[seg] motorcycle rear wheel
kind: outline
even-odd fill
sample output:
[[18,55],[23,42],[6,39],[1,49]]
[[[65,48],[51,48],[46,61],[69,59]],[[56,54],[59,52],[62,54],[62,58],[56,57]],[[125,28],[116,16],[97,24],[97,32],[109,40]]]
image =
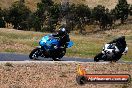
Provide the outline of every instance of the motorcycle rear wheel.
[[61,61],[61,58],[65,55],[66,51],[66,49],[63,49],[59,54],[59,56],[56,56],[56,55],[51,58],[55,61]]
[[97,61],[98,63],[101,58],[103,54],[101,53],[97,54],[94,58],[94,60],[96,63]]

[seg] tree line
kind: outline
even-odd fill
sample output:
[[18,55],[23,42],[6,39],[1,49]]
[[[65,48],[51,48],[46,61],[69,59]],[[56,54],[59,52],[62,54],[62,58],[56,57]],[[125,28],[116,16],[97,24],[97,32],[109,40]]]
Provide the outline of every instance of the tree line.
[[64,5],[55,3],[51,0],[41,0],[41,2],[37,4],[37,10],[33,12],[26,6],[24,0],[20,0],[20,1],[15,2],[7,9],[1,9],[0,7],[0,27],[6,27],[5,25],[6,23],[10,23],[12,24],[14,29],[25,30],[44,31],[54,32],[55,31],[57,26],[60,26],[64,18],[66,22],[66,26],[71,32],[71,30],[80,29],[80,32],[82,32],[82,30],[85,30],[84,26],[92,24],[93,25],[99,25],[100,29],[105,30],[103,29],[108,29],[112,27],[116,21],[116,20],[120,20],[120,23],[123,24],[127,20],[129,15],[132,15],[132,5],[128,4],[127,1],[128,0],[118,0],[118,4],[116,5],[114,9],[110,10],[101,5],[99,5],[91,9],[86,5],[82,4],[74,5],[76,4],[65,3]]

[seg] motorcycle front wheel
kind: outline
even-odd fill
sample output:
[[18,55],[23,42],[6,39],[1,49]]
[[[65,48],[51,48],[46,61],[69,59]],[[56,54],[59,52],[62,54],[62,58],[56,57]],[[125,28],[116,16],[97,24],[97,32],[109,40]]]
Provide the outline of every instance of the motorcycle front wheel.
[[97,54],[94,58],[94,60],[96,63],[97,61],[98,63],[101,58],[103,54],[101,53]]
[[40,48],[36,47],[38,48],[33,49],[29,55],[29,58],[35,60],[37,60],[41,53],[40,50]]

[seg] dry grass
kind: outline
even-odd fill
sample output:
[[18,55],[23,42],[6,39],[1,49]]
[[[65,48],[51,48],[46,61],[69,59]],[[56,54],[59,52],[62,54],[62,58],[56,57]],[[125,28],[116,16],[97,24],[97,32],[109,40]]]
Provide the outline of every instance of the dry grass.
[[[12,66],[7,66],[3,63],[4,64],[0,64],[0,88],[103,88],[131,88],[132,86],[132,84],[127,85],[125,84],[87,84],[83,86],[81,86],[76,83],[77,67],[78,63],[56,63],[52,64],[40,62],[39,64],[33,63],[29,64],[31,63],[19,64],[12,63],[11,62]],[[113,64],[107,63],[102,64],[92,63],[83,63],[83,67],[84,65],[87,69],[87,73],[90,74],[112,74],[110,73],[117,74],[130,74],[132,77],[132,64],[121,64],[117,63]],[[128,87],[125,87],[126,86]]]
[[7,29],[5,32],[5,29],[2,29],[0,33],[0,41],[1,39],[0,43],[1,43],[0,47],[0,51],[3,52],[3,51],[8,52],[16,52],[20,53],[24,52],[27,53],[33,48],[31,47],[35,45],[32,44],[36,44],[36,42],[39,34],[40,36],[41,34],[42,33],[37,34],[39,33],[35,33],[35,34],[31,32],[26,32],[22,31],[24,32],[19,31],[15,31],[11,29],[12,30],[8,29],[10,30]]

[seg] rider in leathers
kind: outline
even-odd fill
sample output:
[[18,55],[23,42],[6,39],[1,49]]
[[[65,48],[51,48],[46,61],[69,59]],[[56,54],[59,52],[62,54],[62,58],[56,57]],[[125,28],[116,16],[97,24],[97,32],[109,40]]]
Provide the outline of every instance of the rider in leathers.
[[55,34],[53,34],[54,37],[58,37],[59,38],[60,46],[66,48],[67,46],[67,42],[71,41],[70,40],[69,36],[65,28],[60,28],[58,32]]
[[119,50],[119,52],[114,52],[114,54],[113,58],[120,59],[122,55],[123,51],[124,52],[127,45],[125,40],[125,36],[122,36],[118,38],[113,40],[114,41],[112,41],[107,44],[111,44],[115,43],[115,44]]

